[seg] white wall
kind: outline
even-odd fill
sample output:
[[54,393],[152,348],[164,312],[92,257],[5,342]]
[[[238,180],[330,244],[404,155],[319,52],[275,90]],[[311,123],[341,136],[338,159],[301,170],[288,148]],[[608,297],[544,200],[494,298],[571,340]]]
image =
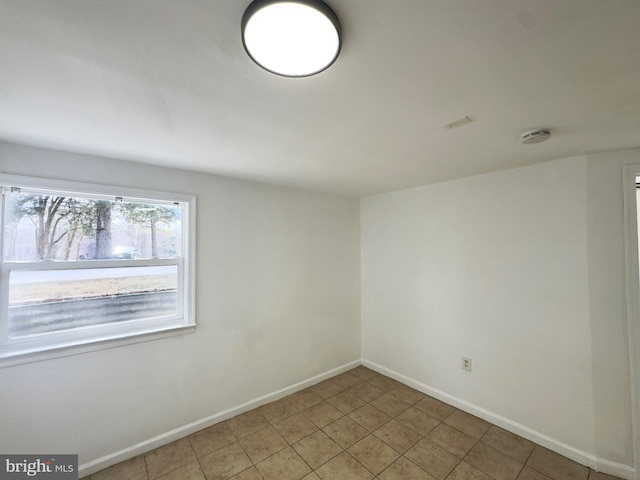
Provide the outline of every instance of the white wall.
[[[361,202],[361,229],[362,347],[364,360],[410,379],[489,416],[518,431],[583,461],[594,460],[630,472],[632,453],[628,351],[624,296],[624,261],[621,163],[640,160],[637,150],[612,163],[607,155],[578,157],[365,198]],[[473,371],[469,374],[460,368],[462,355],[473,358]]]
[[79,452],[81,465],[323,373],[360,358],[359,267],[359,201],[209,175],[0,143],[0,172],[197,194],[197,330],[193,334],[0,369],[0,451],[7,453]]

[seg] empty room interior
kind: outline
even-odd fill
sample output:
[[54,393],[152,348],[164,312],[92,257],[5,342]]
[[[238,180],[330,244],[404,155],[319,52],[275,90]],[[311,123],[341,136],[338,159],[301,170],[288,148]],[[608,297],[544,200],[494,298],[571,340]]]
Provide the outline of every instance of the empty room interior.
[[133,480],[640,480],[640,290],[638,279],[638,189],[640,172],[640,3],[635,0],[254,0],[0,0],[0,478],[23,478],[30,464],[43,467],[33,478],[47,478],[48,467],[71,478]]

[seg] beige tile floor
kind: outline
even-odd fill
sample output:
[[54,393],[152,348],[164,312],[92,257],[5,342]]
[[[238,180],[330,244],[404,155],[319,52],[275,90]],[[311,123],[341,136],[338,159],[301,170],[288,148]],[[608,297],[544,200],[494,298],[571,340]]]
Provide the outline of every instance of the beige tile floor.
[[391,480],[610,480],[616,477],[601,474],[515,435],[361,366],[282,399],[222,422],[177,441],[94,474],[85,478],[92,480]]

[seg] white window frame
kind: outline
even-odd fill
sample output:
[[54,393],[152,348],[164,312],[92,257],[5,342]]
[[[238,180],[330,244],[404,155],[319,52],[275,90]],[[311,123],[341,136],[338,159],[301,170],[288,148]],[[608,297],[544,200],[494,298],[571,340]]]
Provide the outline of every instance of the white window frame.
[[[113,186],[0,174],[0,187],[4,189],[13,187],[28,190],[42,190],[47,192],[110,199],[120,198],[133,202],[170,203],[178,202],[183,206],[182,229],[182,257],[171,259],[82,260],[76,261],[8,262],[4,260],[4,234],[5,194],[0,202],[0,368],[8,366],[153,340],[193,332],[196,326],[195,311],[195,242],[196,196],[189,194],[143,190]],[[9,338],[9,276],[11,271],[30,270],[50,271],[72,269],[93,269],[144,266],[159,266],[176,265],[178,270],[178,313],[173,317],[138,319],[14,338]]]

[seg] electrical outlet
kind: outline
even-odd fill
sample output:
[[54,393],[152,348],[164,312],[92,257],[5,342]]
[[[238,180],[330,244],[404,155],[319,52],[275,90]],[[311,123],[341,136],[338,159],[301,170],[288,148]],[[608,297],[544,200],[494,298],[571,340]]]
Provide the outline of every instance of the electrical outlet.
[[462,357],[462,369],[466,371],[471,372],[472,368],[472,359],[467,357]]

